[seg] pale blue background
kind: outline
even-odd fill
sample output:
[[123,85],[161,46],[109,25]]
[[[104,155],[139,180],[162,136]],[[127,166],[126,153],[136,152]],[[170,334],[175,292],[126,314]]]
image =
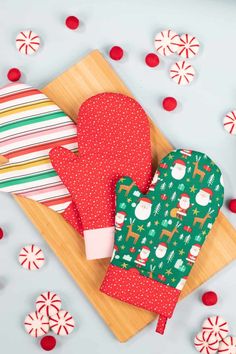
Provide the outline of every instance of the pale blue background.
[[[236,108],[236,51],[235,47],[236,29],[236,1],[232,0],[92,0],[79,1],[75,0],[0,0],[0,85],[7,83],[6,74],[9,67],[18,66],[24,74],[23,81],[41,87],[93,49],[98,48],[106,55],[109,47],[116,44],[123,46],[126,52],[125,58],[120,62],[112,62],[113,66],[146,110],[169,139],[177,147],[183,147],[205,151],[220,165],[224,173],[226,202],[230,197],[236,197],[236,166],[235,161],[236,137],[229,136],[222,128],[222,118],[227,111]],[[40,348],[34,340],[25,334],[22,324],[25,314],[34,309],[34,300],[41,291],[50,289],[59,293],[63,299],[64,307],[72,313],[79,324],[75,332],[66,338],[58,338],[58,346],[54,353],[75,354],[79,353],[98,354],[136,353],[159,354],[188,354],[195,353],[191,340],[198,330],[203,319],[210,314],[222,314],[230,322],[232,334],[236,334],[235,294],[236,288],[236,263],[231,264],[193,294],[178,305],[173,319],[169,323],[165,337],[154,334],[155,323],[151,324],[127,343],[121,344],[117,341],[33,226],[11,197],[0,194],[0,224],[7,232],[6,238],[0,242],[0,352],[6,354],[24,354],[41,353]],[[179,33],[191,33],[197,36],[201,43],[200,55],[192,61],[197,73],[197,78],[190,87],[179,87],[168,78],[168,67],[175,61],[175,57],[161,58],[161,65],[155,69],[148,68],[144,63],[144,57],[146,53],[153,50],[153,40],[155,33],[165,28],[171,28]],[[47,264],[41,271],[30,273],[20,268],[17,262],[18,251],[23,245],[33,242],[42,247],[47,259]],[[26,28],[31,28],[41,36],[43,44],[38,54],[33,57],[20,56],[15,48],[14,40],[17,32]],[[218,305],[213,308],[207,308],[202,305],[199,299],[203,291],[213,289],[221,296]],[[176,112],[170,113],[163,111],[160,102],[167,95],[175,96],[180,103]],[[63,26],[64,17],[73,13],[81,19],[81,28],[74,33]],[[236,215],[226,213],[232,222],[236,226]]]

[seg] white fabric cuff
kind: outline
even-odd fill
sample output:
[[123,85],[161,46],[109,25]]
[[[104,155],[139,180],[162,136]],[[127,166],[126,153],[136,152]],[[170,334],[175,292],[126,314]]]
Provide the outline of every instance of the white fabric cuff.
[[87,259],[90,260],[105,258],[111,257],[113,251],[114,241],[114,237],[115,229],[112,225],[112,227],[103,228],[88,230],[84,230],[85,250]]

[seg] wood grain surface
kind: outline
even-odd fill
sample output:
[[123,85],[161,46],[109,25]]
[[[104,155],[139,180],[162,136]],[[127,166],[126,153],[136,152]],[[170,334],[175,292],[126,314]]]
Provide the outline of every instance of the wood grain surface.
[[[87,261],[84,255],[83,239],[65,222],[61,216],[41,205],[17,196],[16,200],[50,246],[81,289],[112,331],[119,341],[124,342],[134,335],[156,317],[155,314],[134,307],[111,298],[99,292],[99,287],[103,278],[109,260]],[[50,83],[42,90],[76,122],[78,109],[83,101],[93,95],[103,92],[119,92],[132,96],[130,92],[100,53],[96,50],[91,53]],[[205,243],[181,296],[182,299],[207,280],[214,274],[236,258],[236,232],[221,212]],[[159,160],[172,149],[171,145],[150,119],[153,162],[153,168],[155,169]]]

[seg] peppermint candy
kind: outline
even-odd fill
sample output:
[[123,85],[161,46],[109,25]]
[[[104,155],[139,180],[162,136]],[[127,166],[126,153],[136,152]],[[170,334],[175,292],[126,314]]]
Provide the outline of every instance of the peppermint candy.
[[26,55],[31,55],[37,52],[39,48],[40,44],[40,38],[37,34],[30,30],[24,30],[26,31],[22,31],[17,35],[16,40],[16,46],[19,52]]
[[54,333],[58,335],[63,336],[70,334],[73,330],[75,326],[75,323],[73,318],[71,314],[63,309],[56,314],[50,317],[49,323],[50,327]]
[[192,58],[196,55],[198,54],[200,45],[198,39],[195,37],[191,35],[187,34],[183,34],[180,38],[179,36],[179,42],[177,52],[177,54],[184,58],[188,58],[186,59]]
[[38,296],[38,297],[36,300],[36,308],[39,313],[45,316],[51,317],[52,316],[59,312],[61,308],[61,299],[56,293],[48,291],[49,292],[45,292]]
[[32,312],[28,314],[25,319],[24,324],[26,332],[33,337],[39,337],[45,334],[49,331],[49,322],[48,318],[42,315],[37,312]]
[[231,134],[236,135],[236,110],[229,112],[224,118],[223,122],[224,128],[227,132]]
[[195,71],[191,64],[190,64],[186,61],[179,61],[177,62],[171,66],[170,71],[170,76],[174,82],[175,82],[180,85],[187,85],[191,83],[195,76]]
[[204,331],[197,334],[194,340],[194,345],[197,351],[198,351],[203,354],[212,354],[216,353],[219,347],[219,343],[215,336],[213,332],[208,332]]
[[178,48],[179,41],[179,37],[178,34],[171,30],[164,30],[160,32],[155,36],[155,39],[154,44],[157,51],[157,52],[164,56],[168,56],[174,53],[175,53]]
[[204,321],[203,325],[202,330],[208,332],[213,333],[218,341],[223,340],[227,335],[229,331],[228,328],[228,324],[224,319],[219,316],[211,316],[213,317],[209,317]]
[[236,354],[236,337],[228,336],[221,341],[219,345],[218,353],[231,354]]
[[20,263],[23,268],[30,270],[37,270],[41,268],[44,264],[45,260],[44,255],[41,249],[38,247],[34,245],[28,245],[24,247],[23,247],[20,252],[18,256],[19,263]]

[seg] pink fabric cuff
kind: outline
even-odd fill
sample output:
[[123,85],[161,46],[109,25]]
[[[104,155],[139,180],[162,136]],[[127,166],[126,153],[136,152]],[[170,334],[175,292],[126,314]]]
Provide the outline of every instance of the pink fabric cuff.
[[105,258],[111,257],[113,251],[114,241],[114,235],[115,229],[112,225],[112,227],[102,228],[90,230],[84,230],[85,250],[87,259],[90,260]]

